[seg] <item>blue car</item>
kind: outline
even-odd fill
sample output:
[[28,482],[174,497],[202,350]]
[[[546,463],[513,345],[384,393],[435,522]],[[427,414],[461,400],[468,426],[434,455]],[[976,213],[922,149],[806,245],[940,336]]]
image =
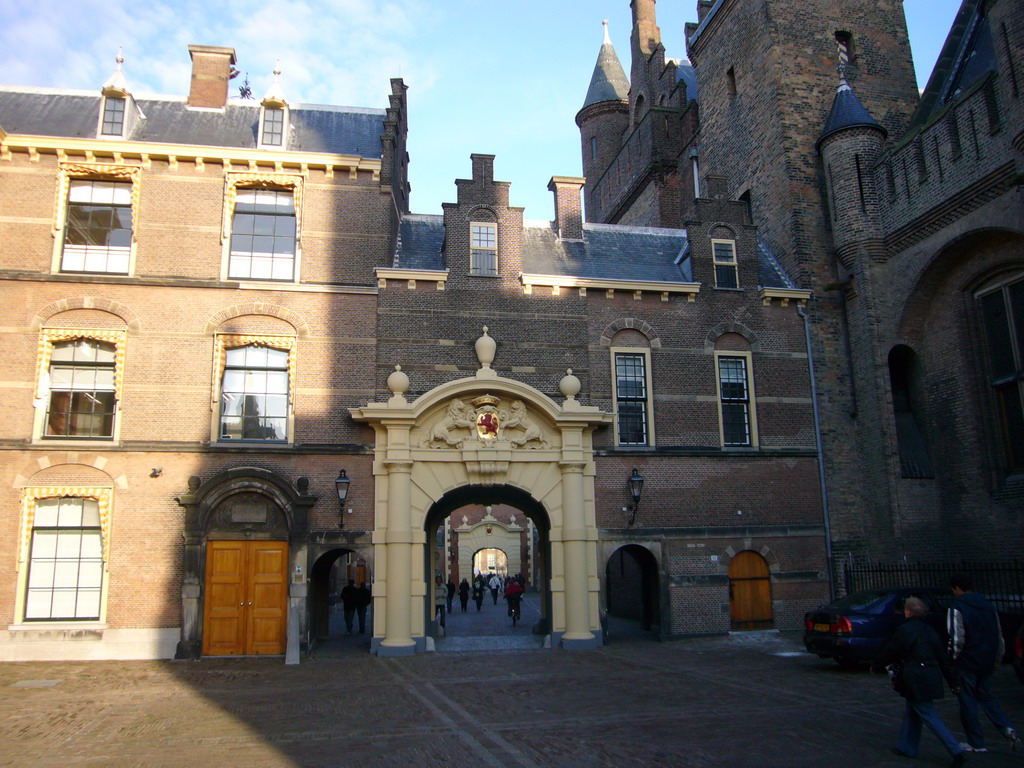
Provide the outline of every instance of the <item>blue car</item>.
[[805,614],[804,644],[807,650],[823,658],[832,658],[842,666],[852,666],[870,662],[900,624],[904,623],[903,605],[907,597],[914,596],[921,598],[928,607],[929,613],[926,619],[937,631],[944,643],[947,637],[945,626],[946,611],[952,605],[953,596],[949,588],[923,587],[899,587],[874,589],[848,595]]

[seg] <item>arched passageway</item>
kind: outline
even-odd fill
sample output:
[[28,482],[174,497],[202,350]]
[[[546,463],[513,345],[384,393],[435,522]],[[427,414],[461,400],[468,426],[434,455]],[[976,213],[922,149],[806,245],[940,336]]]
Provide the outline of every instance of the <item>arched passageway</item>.
[[606,566],[606,607],[609,617],[636,622],[645,631],[659,631],[661,622],[659,592],[658,565],[655,557],[647,548],[637,545],[626,545],[616,550],[609,559]]
[[357,586],[371,583],[371,576],[366,562],[356,551],[345,548],[337,548],[324,553],[313,564],[310,575],[310,595],[311,629],[313,640],[320,640],[340,632],[340,624],[336,623],[332,631],[331,615],[341,610],[340,597],[342,591],[350,579]]

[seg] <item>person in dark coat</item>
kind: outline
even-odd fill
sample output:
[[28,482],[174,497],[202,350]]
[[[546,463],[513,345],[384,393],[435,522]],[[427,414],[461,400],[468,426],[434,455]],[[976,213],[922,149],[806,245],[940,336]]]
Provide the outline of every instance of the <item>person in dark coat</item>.
[[446,583],[447,595],[447,611],[450,615],[452,611],[452,606],[456,591],[456,586],[450,577]]
[[950,585],[955,596],[954,606],[948,611],[947,628],[949,639],[949,652],[957,672],[960,686],[958,697],[960,718],[966,737],[961,746],[966,752],[987,752],[978,712],[979,705],[993,725],[1016,749],[1019,739],[1009,719],[992,692],[992,677],[1004,654],[1004,642],[996,610],[982,594],[973,591],[973,583],[969,575],[958,573],[951,578]]
[[958,692],[957,684],[938,635],[924,619],[928,611],[923,601],[916,597],[910,597],[905,601],[904,614],[908,621],[900,626],[872,663],[871,672],[883,672],[889,664],[902,664],[902,684],[896,686],[898,694],[905,699],[905,710],[897,745],[891,749],[897,755],[914,758],[918,753],[922,724],[927,725],[953,757],[952,767],[965,765],[964,752],[942,721],[933,702],[944,696],[943,677],[945,677],[954,693]]
[[340,597],[342,604],[347,634],[352,635],[353,620],[360,601],[359,595],[353,579],[349,579],[346,587],[342,589]]
[[484,594],[486,588],[482,577],[477,577],[473,582],[472,596],[478,612],[481,610]]
[[466,612],[468,604],[470,592],[470,587],[467,579],[463,578],[458,588],[460,603],[462,612]]

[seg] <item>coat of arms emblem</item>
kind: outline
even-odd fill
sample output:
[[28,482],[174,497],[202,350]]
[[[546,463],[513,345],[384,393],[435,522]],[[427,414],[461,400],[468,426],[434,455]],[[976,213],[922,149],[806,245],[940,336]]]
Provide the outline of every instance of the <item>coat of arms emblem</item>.
[[497,407],[499,399],[490,395],[484,395],[473,400],[472,404],[476,409],[475,425],[478,437],[482,440],[488,441],[498,438],[501,421],[501,417]]

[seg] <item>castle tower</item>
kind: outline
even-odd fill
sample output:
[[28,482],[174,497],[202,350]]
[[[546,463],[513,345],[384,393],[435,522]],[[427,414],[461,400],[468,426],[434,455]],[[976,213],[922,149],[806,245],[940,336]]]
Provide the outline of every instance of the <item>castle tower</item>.
[[[902,2],[898,0],[737,0],[706,7],[699,25],[688,25],[688,51],[697,73],[700,98],[701,168],[730,177],[729,197],[747,201],[752,220],[797,286],[815,291],[809,310],[822,418],[822,437],[827,446],[826,481],[836,551],[870,552],[877,557],[894,556],[891,526],[879,524],[891,510],[885,493],[865,494],[864,487],[887,485],[867,447],[856,442],[865,424],[878,422],[866,413],[869,403],[884,396],[872,382],[853,374],[854,359],[869,339],[853,338],[870,331],[873,310],[864,280],[852,282],[844,261],[852,250],[875,245],[856,228],[871,218],[860,210],[859,191],[851,189],[832,197],[854,207],[842,215],[861,217],[849,235],[832,219],[827,198],[826,165],[816,149],[835,97],[837,69],[856,92],[855,100],[891,135],[901,134],[916,106],[918,98]],[[880,128],[844,126],[851,129],[821,143],[833,163],[867,159],[868,145],[881,139]],[[842,91],[839,106],[851,106],[852,91]],[[843,172],[844,183],[856,184],[855,177]],[[852,318],[854,299],[861,318]],[[850,144],[865,141],[859,150]]]
[[629,125],[629,83],[608,34],[608,22],[604,21],[604,37],[584,104],[575,118],[581,132],[583,176],[591,182],[585,187],[585,212],[587,221],[600,221],[599,206],[596,198],[597,182],[602,178],[620,149],[623,136]]
[[631,126],[636,126],[653,103],[648,81],[649,70],[648,63],[652,56],[659,52],[664,57],[664,49],[661,42],[661,34],[656,22],[655,0],[631,0],[633,29],[631,35],[631,87],[630,94]]

